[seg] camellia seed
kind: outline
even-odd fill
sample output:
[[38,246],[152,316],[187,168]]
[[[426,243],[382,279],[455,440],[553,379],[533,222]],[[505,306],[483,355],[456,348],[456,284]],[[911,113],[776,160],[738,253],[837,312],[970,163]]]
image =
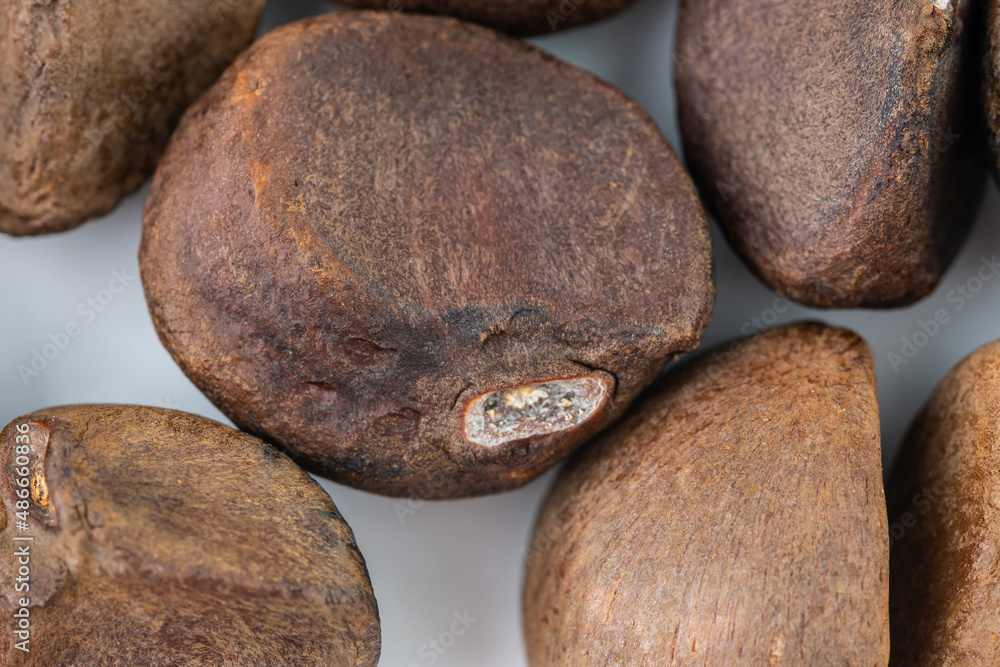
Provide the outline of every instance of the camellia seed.
[[817,308],[902,307],[930,294],[962,245],[982,200],[987,164],[979,98],[981,3],[918,0],[874,3],[834,2],[811,8],[795,2],[760,3],[743,0],[682,0],[680,8],[674,65],[679,119],[688,165],[733,247],[761,279],[780,294]]
[[654,121],[620,92],[592,76],[521,42],[482,27],[435,16],[338,11],[281,27],[252,45],[185,117],[160,164],[147,200],[140,257],[143,283],[154,324],[165,346],[193,382],[240,427],[279,445],[310,471],[369,491],[428,499],[469,496],[512,489],[536,477],[618,416],[669,360],[696,346],[707,324],[713,300],[709,233],[696,191]]
[[[83,405],[42,410],[15,420],[0,433],[0,458],[5,476],[0,485],[0,541],[8,549],[0,560],[0,578],[12,593],[0,596],[1,665],[281,665],[288,664],[376,666],[381,649],[377,607],[364,561],[349,528],[324,490],[285,456],[259,439],[207,419],[169,410],[133,406]],[[29,449],[29,468],[15,466],[15,451]],[[23,479],[30,480],[30,496],[22,499]],[[15,590],[15,576],[25,585]]]
[[540,510],[532,545],[527,554],[523,622],[531,667],[590,665],[661,667],[672,665],[886,665],[889,656],[888,553],[874,368],[870,349],[854,332],[808,322],[772,330],[729,347],[725,357],[712,352],[675,371],[649,392],[626,418],[568,461]]
[[69,229],[111,210],[121,199],[138,188],[152,172],[182,111],[213,83],[225,67],[253,38],[265,0],[88,0],[81,2],[40,2],[36,0],[5,0],[0,6],[0,134],[0,232],[25,236]]

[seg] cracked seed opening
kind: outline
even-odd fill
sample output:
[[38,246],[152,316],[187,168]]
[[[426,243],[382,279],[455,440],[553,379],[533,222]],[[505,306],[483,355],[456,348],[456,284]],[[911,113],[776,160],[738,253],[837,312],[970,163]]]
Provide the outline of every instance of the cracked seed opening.
[[479,396],[467,408],[465,419],[466,436],[471,441],[484,446],[491,447],[537,435],[549,434],[573,427],[587,420],[605,400],[607,389],[605,383],[594,377],[575,378],[507,388]]
[[35,422],[29,422],[12,427],[6,440],[2,445],[5,455],[4,470],[11,498],[28,500],[28,510],[29,515],[44,525],[53,526],[57,524],[45,474],[45,461],[49,445],[50,429],[46,424]]

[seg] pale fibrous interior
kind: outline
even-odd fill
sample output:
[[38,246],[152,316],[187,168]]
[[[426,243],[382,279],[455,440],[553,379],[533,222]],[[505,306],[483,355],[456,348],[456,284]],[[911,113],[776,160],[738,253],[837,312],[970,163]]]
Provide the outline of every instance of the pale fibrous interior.
[[465,431],[469,440],[483,446],[492,447],[508,442],[569,429],[587,420],[605,400],[606,388],[604,382],[592,377],[576,377],[507,388],[481,395],[470,403],[465,415]]

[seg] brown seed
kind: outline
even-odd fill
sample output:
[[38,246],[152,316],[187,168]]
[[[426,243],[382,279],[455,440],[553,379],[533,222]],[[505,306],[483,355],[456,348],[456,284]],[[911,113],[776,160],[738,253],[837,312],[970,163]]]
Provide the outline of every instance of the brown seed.
[[1000,340],[981,347],[947,375],[911,427],[887,487],[891,536],[890,603],[893,665],[1000,665],[1000,583],[996,574],[1000,547]]
[[558,478],[541,511],[527,563],[523,624],[531,667],[562,665],[885,665],[888,658],[888,553],[885,504],[882,489],[875,379],[870,349],[855,333],[818,324],[798,324],[733,343],[677,372],[645,397],[627,419],[572,459]]
[[688,163],[710,209],[718,217],[732,245],[766,284],[788,297],[814,307],[888,307],[909,304],[930,293],[962,244],[981,200],[986,164],[978,100],[978,3],[960,2],[949,0],[867,3],[828,3],[812,8],[793,2],[754,3],[741,0],[683,0],[680,11],[675,66],[680,124]]
[[197,98],[216,78],[237,53],[252,40],[265,0],[90,0],[83,2],[40,2],[36,0],[6,0],[0,8],[0,188],[0,231],[20,236],[66,230],[111,210],[122,198],[133,191],[151,174],[169,136],[185,107]]
[[1000,178],[1000,2],[996,0],[985,0],[986,56],[984,60],[984,96],[989,140],[994,160],[994,176]]
[[378,9],[448,15],[457,18],[482,24],[517,35],[539,35],[604,19],[626,8],[633,0],[465,0],[458,2],[450,0],[338,0],[339,4],[358,9]]
[[129,406],[93,405],[47,409],[16,419],[0,433],[0,574],[2,622],[0,664],[45,667],[57,665],[335,665],[376,665],[381,647],[378,614],[366,567],[350,529],[322,489],[289,459],[258,439],[204,418],[167,410]]
[[145,212],[140,262],[149,308],[161,339],[188,376],[240,427],[279,443],[307,468],[341,482],[380,493],[440,498],[495,492],[524,484],[617,416],[671,357],[695,347],[709,318],[713,296],[709,235],[693,186],[652,120],[614,88],[540,51],[487,29],[445,18],[340,11],[280,28],[253,45],[185,116],[156,174]]

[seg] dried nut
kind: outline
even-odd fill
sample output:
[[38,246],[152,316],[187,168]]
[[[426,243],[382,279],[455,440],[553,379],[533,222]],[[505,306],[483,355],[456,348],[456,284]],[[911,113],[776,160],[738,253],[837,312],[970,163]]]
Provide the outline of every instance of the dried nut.
[[388,0],[346,0],[337,0],[339,4],[358,9],[384,9],[431,14],[441,14],[490,26],[517,35],[539,35],[604,19],[626,8],[634,0],[463,0],[459,3],[452,0]]
[[1000,340],[981,347],[952,370],[941,383],[910,429],[887,487],[891,538],[890,597],[893,665],[933,665],[994,666],[1000,664],[1000,583],[997,576],[997,555],[1000,551]]
[[309,470],[369,491],[430,499],[498,492],[528,482],[618,415],[672,357],[696,346],[710,316],[713,294],[709,237],[702,209],[688,177],[652,120],[618,91],[570,65],[491,30],[447,18],[338,11],[277,29],[252,46],[186,115],[158,169],[146,206],[140,264],[149,307],[160,338],[188,376],[239,426],[281,445]]
[[984,61],[985,77],[984,94],[986,115],[986,122],[988,129],[989,143],[992,150],[994,175],[1000,184],[1000,0],[985,0],[985,11],[986,53]]
[[768,286],[791,298],[813,307],[886,307],[906,305],[924,297],[935,287],[964,240],[982,198],[987,162],[978,95],[978,3],[922,0],[870,3],[841,2],[812,7],[789,1],[762,3],[740,0],[682,0],[675,63],[679,117],[687,160],[709,208],[719,219],[733,247]]
[[265,0],[89,0],[78,2],[28,0],[5,0],[0,6],[0,162],[0,231],[17,235],[64,231],[111,210],[122,198],[137,189],[152,172],[170,134],[184,109],[215,81],[227,64],[252,40]]
[[367,571],[350,529],[322,488],[285,456],[254,437],[203,418],[167,410],[129,406],[93,405],[47,409],[16,419],[0,433],[0,588],[0,664],[34,666],[83,665],[376,665],[380,651],[379,618]]
[[887,520],[882,485],[875,378],[870,348],[852,332],[819,324],[799,324],[738,341],[679,370],[641,400],[630,416],[572,459],[557,480],[540,513],[528,559],[524,598],[524,627],[531,667],[603,665],[886,665],[889,653]]

